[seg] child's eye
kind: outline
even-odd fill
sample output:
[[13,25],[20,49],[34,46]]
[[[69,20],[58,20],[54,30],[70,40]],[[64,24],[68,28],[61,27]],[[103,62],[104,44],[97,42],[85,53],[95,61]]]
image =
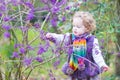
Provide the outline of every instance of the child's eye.
[[77,28],[82,28],[79,26],[77,26]]
[[78,28],[83,28],[80,26],[72,26]]
[[72,26],[74,27],[81,28],[78,26]]

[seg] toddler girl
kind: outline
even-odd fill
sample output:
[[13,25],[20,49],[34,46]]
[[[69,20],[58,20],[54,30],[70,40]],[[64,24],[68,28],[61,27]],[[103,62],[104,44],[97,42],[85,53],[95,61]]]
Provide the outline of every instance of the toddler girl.
[[[71,80],[100,80],[98,74],[102,71],[106,71],[108,70],[108,66],[106,65],[101,53],[101,51],[99,47],[98,40],[95,36],[90,33],[95,30],[96,26],[95,20],[94,20],[92,15],[90,13],[86,12],[79,12],[81,11],[74,13],[72,24],[73,24],[72,33],[67,33],[63,35],[63,34],[48,33],[46,34],[46,38],[54,42],[55,42],[59,43],[63,42],[63,44],[68,44],[73,46],[69,48],[69,51],[73,50],[72,51],[68,56],[68,61],[63,65],[62,70],[66,75],[70,76]],[[54,38],[54,41],[53,40]]]

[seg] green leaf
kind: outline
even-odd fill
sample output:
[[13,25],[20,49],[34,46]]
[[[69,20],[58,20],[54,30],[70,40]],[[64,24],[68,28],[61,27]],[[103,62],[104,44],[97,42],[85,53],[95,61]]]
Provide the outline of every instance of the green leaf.
[[13,44],[5,44],[2,46],[0,46],[1,57],[4,58],[10,58],[12,55],[12,51],[13,53],[14,48]]
[[108,31],[108,33],[114,33],[114,29],[110,23],[110,25]]
[[64,28],[64,29],[67,33],[71,28],[71,24],[69,23],[67,23]]
[[63,22],[59,21],[58,23],[58,27],[62,26],[63,24]]

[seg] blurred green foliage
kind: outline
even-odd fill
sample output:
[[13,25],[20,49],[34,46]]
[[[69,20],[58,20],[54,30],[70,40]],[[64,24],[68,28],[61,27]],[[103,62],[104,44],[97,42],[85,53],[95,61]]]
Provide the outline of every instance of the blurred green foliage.
[[[60,12],[58,13],[59,21],[58,20],[56,29],[61,32],[58,33],[62,33],[71,32],[72,26],[72,16],[75,11],[88,11],[93,14],[97,24],[97,29],[92,33],[99,39],[100,45],[100,46],[104,46],[104,49],[102,49],[103,53],[103,55],[108,65],[109,63],[110,67],[112,62],[112,65],[113,65],[114,56],[109,53],[117,52],[116,51],[115,44],[117,40],[115,34],[116,32],[120,32],[117,28],[118,26],[119,28],[120,24],[116,21],[118,20],[118,16],[116,16],[115,9],[115,1],[113,0],[101,0],[97,3],[93,2],[95,1],[89,0],[88,1],[81,4],[80,7],[75,8],[71,8],[71,13],[69,13],[69,11],[64,12]],[[2,45],[0,45],[0,56],[2,56],[2,58],[7,60],[8,59],[10,58],[13,51],[14,51],[14,47],[13,43],[16,43],[22,41],[22,33],[20,30],[16,30],[13,32],[11,31],[13,37],[12,38],[11,37],[12,41],[8,40],[7,42],[9,43],[5,43]],[[42,65],[42,69],[41,67],[34,70],[31,76],[33,77],[40,74],[39,73],[43,74],[40,76],[46,77],[46,73],[48,77],[48,73],[46,71],[47,70],[50,68],[55,72],[57,76],[63,76],[62,72],[58,73],[60,71],[63,64],[66,60],[66,55],[63,54],[60,58],[61,60],[61,62],[58,69],[56,70],[55,71],[53,67],[51,67],[53,63],[55,60],[52,61],[46,64]],[[112,70],[113,70],[112,73],[106,73],[102,75],[104,80],[113,80],[115,79],[114,70],[114,66],[112,66]],[[28,40],[31,41],[38,33],[39,35],[39,30],[37,29],[33,29],[33,28],[29,30],[28,35]],[[46,23],[43,28],[44,31],[49,32],[57,32],[53,29],[55,28],[51,26],[49,22],[46,22]],[[39,17],[36,18],[38,18],[38,22],[42,23],[42,19],[38,16],[44,15],[47,13],[45,11],[42,15],[42,13],[35,13],[35,15]],[[41,3],[40,5],[38,2],[39,0],[34,1],[35,7],[41,7],[45,5]],[[11,69],[8,67],[12,65],[8,63],[6,66],[6,64],[2,65],[7,67],[6,71],[6,75],[9,75],[9,71],[7,74],[7,70],[10,71],[11,71],[12,67]],[[45,43],[43,42],[45,41],[41,41],[37,40],[33,42],[32,45],[37,46],[37,44]],[[0,28],[0,41],[3,41],[3,34],[1,34],[5,31]],[[49,57],[53,53],[48,51],[48,52],[43,55],[43,57]],[[17,13],[18,11],[18,7],[14,6],[12,6],[12,10],[13,8],[15,12],[13,13]],[[37,51],[32,51],[34,52],[29,52],[31,53],[27,56],[35,56],[35,52]],[[66,17],[66,21],[62,22],[61,20],[64,15]],[[13,22],[9,24],[13,24],[12,25],[16,24],[16,22]],[[38,63],[34,62],[32,63],[35,64],[40,64]],[[17,25],[21,24],[18,21]],[[104,43],[100,41],[103,40],[104,40]],[[17,35],[15,39],[14,32],[16,36]],[[46,68],[44,71],[44,67],[46,67]],[[30,71],[26,72],[27,73]],[[66,77],[65,75],[64,77]],[[71,0],[70,1],[71,3]],[[19,21],[19,18],[18,19]]]

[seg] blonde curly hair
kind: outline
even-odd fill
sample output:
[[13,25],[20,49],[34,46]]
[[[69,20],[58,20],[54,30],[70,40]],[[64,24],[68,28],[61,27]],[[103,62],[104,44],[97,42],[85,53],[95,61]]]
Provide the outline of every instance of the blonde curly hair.
[[79,17],[83,20],[83,24],[88,30],[88,32],[91,32],[95,30],[96,28],[96,22],[94,18],[93,19],[93,15],[88,12],[79,11],[75,13],[73,17],[74,18],[79,18]]

